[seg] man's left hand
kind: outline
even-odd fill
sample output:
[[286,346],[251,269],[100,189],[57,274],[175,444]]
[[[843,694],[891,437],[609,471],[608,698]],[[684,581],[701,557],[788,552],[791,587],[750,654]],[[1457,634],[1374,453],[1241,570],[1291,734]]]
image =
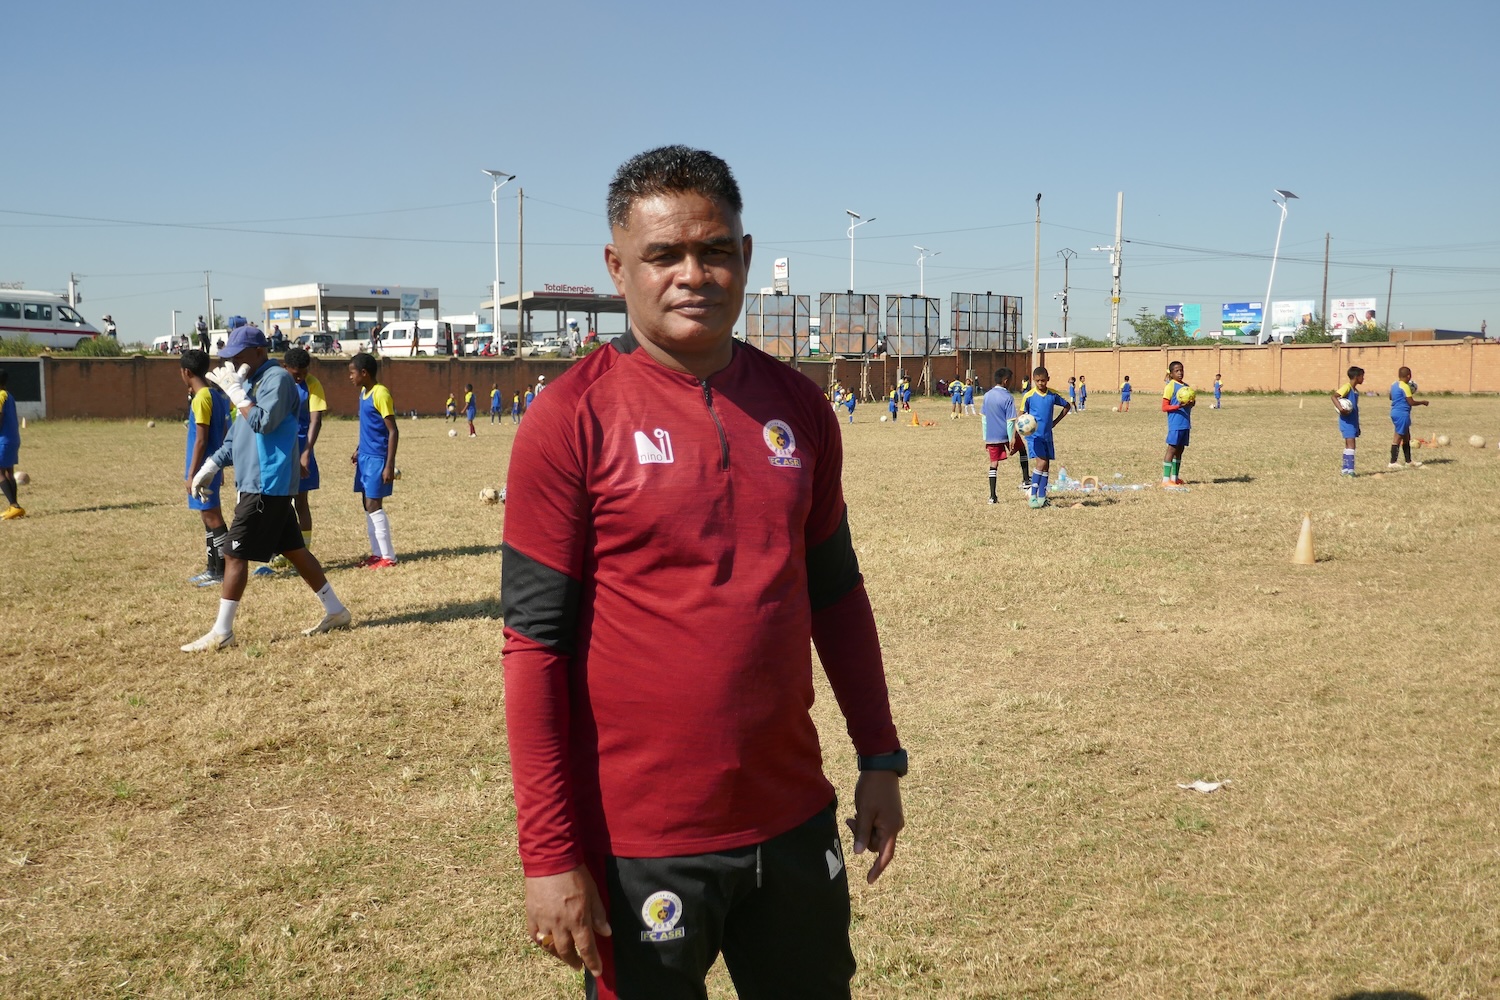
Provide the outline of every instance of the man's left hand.
[[235,409],[242,409],[250,405],[250,400],[244,386],[250,371],[248,365],[242,365],[237,369],[231,361],[226,361],[220,368],[212,370],[207,374],[207,379],[215,383],[225,392]]
[[904,817],[899,784],[901,779],[892,771],[862,771],[855,787],[855,817],[845,819],[854,836],[853,854],[863,854],[867,849],[875,853],[876,857],[867,875],[867,882],[873,884],[893,860],[898,833],[904,828]]

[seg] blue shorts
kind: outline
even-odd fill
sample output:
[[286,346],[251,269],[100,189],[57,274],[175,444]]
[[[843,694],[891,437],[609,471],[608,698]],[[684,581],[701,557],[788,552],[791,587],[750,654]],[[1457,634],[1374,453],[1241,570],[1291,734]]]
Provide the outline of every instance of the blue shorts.
[[20,442],[18,438],[14,439],[6,437],[0,437],[0,468],[11,468],[17,463]]
[[213,477],[210,484],[209,499],[201,500],[189,493],[188,504],[190,510],[202,511],[220,508],[221,504],[220,492],[224,475],[220,472]]
[[[312,491],[320,489],[320,475],[315,452],[309,454],[308,469],[308,475],[300,480],[298,488],[299,493]],[[300,457],[298,467],[300,470]]]
[[466,410],[466,416],[467,420],[472,421],[474,420],[476,415],[476,410],[471,407]]
[[1405,411],[1400,413],[1392,413],[1391,418],[1396,434],[1404,436],[1409,434],[1411,425],[1411,415],[1410,411]]
[[1036,459],[1050,460],[1055,458],[1055,452],[1053,439],[1050,435],[1033,435],[1026,438],[1026,448],[1031,458]]
[[1185,448],[1189,445],[1190,433],[1190,428],[1178,430],[1169,430],[1166,437],[1166,444],[1172,447]]
[[1351,421],[1341,418],[1338,420],[1341,437],[1345,439],[1354,439],[1360,437],[1360,427],[1357,421]]
[[353,492],[360,493],[367,498],[388,498],[393,492],[393,483],[382,482],[382,477],[385,461],[383,456],[357,454]]

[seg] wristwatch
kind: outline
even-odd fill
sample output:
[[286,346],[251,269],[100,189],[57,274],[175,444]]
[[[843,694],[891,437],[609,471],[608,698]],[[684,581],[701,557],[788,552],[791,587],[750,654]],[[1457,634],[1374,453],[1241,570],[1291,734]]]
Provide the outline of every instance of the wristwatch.
[[859,771],[887,771],[894,772],[897,777],[904,777],[908,771],[908,755],[906,750],[898,747],[895,751],[876,755],[861,755],[857,757]]

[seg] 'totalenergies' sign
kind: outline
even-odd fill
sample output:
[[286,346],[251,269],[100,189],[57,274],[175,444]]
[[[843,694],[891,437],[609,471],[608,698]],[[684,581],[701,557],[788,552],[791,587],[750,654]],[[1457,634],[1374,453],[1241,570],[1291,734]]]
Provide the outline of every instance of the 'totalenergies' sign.
[[544,290],[549,293],[594,294],[595,290],[593,286],[588,286],[545,283]]

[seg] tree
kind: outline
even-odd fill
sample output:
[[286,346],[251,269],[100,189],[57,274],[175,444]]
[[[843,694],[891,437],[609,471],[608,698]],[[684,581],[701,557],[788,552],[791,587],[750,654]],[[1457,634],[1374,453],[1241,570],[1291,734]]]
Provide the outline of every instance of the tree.
[[1112,346],[1108,341],[1083,335],[1071,335],[1072,346],[1078,348],[1103,348]]
[[1327,332],[1326,321],[1323,316],[1316,316],[1311,322],[1298,328],[1291,342],[1297,344],[1325,344],[1333,342],[1336,338]]
[[1389,338],[1389,331],[1387,325],[1372,323],[1361,324],[1349,333],[1349,343],[1366,343],[1387,342]]
[[1194,340],[1187,332],[1184,324],[1180,319],[1175,321],[1162,316],[1153,316],[1147,307],[1143,306],[1136,317],[1128,317],[1126,321],[1131,325],[1135,332],[1137,341],[1144,346],[1175,346],[1193,344]]

